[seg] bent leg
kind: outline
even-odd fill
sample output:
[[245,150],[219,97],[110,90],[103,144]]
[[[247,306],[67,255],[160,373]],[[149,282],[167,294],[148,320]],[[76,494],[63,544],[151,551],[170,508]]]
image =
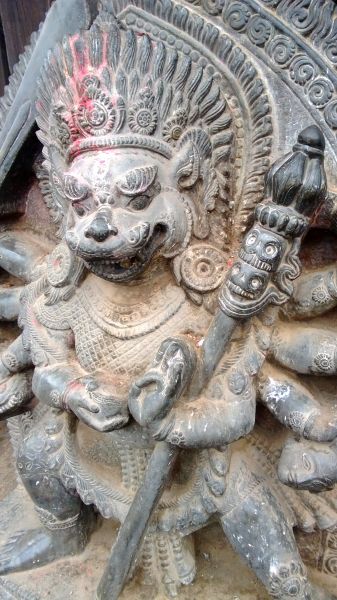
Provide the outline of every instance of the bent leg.
[[18,454],[17,465],[23,483],[34,504],[43,526],[38,529],[24,531],[17,534],[0,550],[0,574],[35,568],[51,562],[63,556],[73,555],[82,551],[86,545],[94,525],[94,518],[92,509],[85,507],[77,495],[68,491],[63,485],[59,476],[60,460],[60,448],[62,440],[62,417],[50,411],[42,420],[29,434],[22,444]]
[[238,505],[227,514],[221,514],[220,519],[221,525],[228,540],[234,548],[255,573],[264,585],[272,598],[280,600],[332,600],[334,597],[321,590],[314,588],[308,580],[306,570],[299,554],[293,532],[278,502],[266,486],[259,485],[248,498],[241,499],[238,495]]

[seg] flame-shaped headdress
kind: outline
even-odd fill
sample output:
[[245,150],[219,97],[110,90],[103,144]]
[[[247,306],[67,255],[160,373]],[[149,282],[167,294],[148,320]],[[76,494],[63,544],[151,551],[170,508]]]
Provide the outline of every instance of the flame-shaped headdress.
[[[41,77],[39,91],[38,116],[39,136],[45,147],[46,158],[51,159],[50,148],[57,150],[66,163],[70,163],[77,155],[91,150],[116,147],[136,147],[153,150],[168,158],[172,156],[173,149],[189,136],[197,148],[203,160],[211,159],[211,169],[215,169],[229,156],[231,136],[223,131],[229,127],[230,117],[226,112],[226,103],[211,66],[200,56],[178,50],[167,42],[155,41],[148,36],[122,26],[110,12],[103,8],[90,30],[69,38],[50,55]],[[213,172],[213,186],[217,175]]]

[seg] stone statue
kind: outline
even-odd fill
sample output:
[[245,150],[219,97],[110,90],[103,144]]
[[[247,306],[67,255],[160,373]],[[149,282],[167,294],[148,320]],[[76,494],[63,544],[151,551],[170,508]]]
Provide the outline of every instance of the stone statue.
[[[15,288],[0,298],[12,320],[18,314],[22,333],[1,355],[0,417],[17,424],[17,470],[40,518],[41,528],[17,533],[0,552],[0,575],[30,569],[83,551],[97,525],[97,513],[121,523],[120,532],[96,595],[99,600],[117,599],[136,562],[146,578],[172,596],[196,577],[192,533],[216,518],[229,542],[256,573],[273,599],[332,600],[335,596],[309,582],[292,528],[331,530],[337,526],[337,496],[333,486],[337,479],[337,406],[306,384],[303,375],[334,376],[337,372],[335,330],[306,321],[332,310],[337,304],[336,268],[301,274],[301,241],[325,210],[332,230],[333,216],[324,163],[325,136],[313,122],[293,133],[292,151],[275,156],[270,169],[272,126],[268,94],[253,65],[225,35],[216,51],[217,32],[186,6],[200,2],[163,2],[147,24],[144,20],[145,1],[124,9],[128,2],[104,0],[89,29],[69,35],[47,55],[36,91],[36,119],[43,156],[34,163],[43,197],[57,228],[58,241],[29,236],[12,227],[0,234],[1,267],[27,282],[22,290]],[[176,29],[186,26],[196,50],[187,36],[167,34],[157,24],[171,19]],[[205,2],[205,10],[216,16],[226,9],[225,2]],[[281,422],[276,445],[271,444],[268,422]],[[245,154],[242,142],[245,126],[249,132],[251,151]],[[21,425],[29,410],[28,428]]]

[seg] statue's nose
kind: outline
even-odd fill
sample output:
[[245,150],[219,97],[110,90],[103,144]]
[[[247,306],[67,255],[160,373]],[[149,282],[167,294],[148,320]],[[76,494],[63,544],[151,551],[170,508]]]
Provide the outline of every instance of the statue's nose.
[[117,235],[118,231],[116,227],[110,223],[109,215],[111,218],[111,213],[108,215],[102,212],[97,215],[96,216],[86,230],[84,235],[88,238],[91,238],[98,242],[102,242],[106,240],[110,235]]

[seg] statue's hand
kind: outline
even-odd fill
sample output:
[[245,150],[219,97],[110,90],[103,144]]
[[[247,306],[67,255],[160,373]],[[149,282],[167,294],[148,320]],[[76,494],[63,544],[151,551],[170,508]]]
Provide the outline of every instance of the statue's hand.
[[155,420],[163,418],[171,408],[175,401],[177,401],[190,381],[193,373],[196,361],[195,353],[185,341],[180,339],[169,338],[163,342],[157,355],[152,369],[134,383],[131,388],[129,394],[129,404],[130,412],[138,423],[143,426],[149,425]]
[[113,383],[106,379],[103,381],[93,376],[86,376],[72,382],[68,387],[65,396],[65,403],[68,409],[72,411],[78,418],[91,428],[101,432],[105,432],[119,429],[127,424],[129,417],[129,413],[127,403],[125,399],[121,399],[114,389]]
[[31,383],[32,379],[32,375],[31,371],[13,374],[0,372],[0,419],[4,419],[24,411],[26,410],[26,406],[33,397],[32,387]]

